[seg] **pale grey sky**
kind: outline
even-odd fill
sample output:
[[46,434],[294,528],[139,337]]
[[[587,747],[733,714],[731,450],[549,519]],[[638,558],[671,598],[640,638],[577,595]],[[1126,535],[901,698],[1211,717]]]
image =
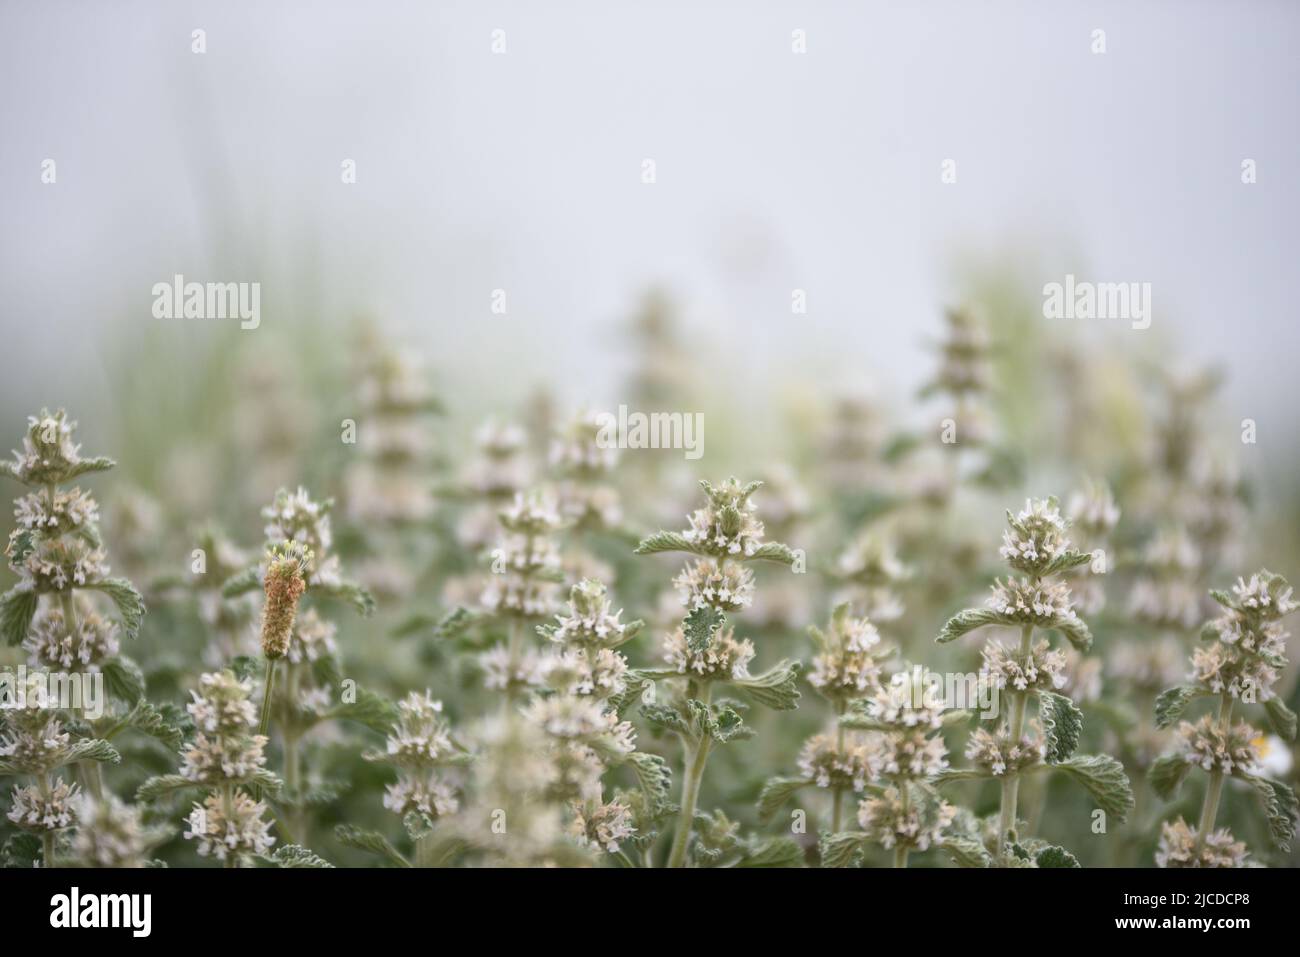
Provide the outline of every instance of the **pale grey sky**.
[[[1300,214],[1298,110],[1300,5],[1281,2],[1010,3],[580,2],[14,2],[0,3],[0,277],[5,329],[17,340],[0,361],[8,395],[48,381],[70,348],[75,385],[93,400],[111,400],[92,334],[152,336],[149,287],[177,272],[201,279],[262,281],[265,302],[333,315],[369,307],[402,326],[444,367],[503,372],[513,360],[547,363],[575,401],[601,398],[616,374],[600,360],[638,290],[655,280],[677,289],[702,344],[823,378],[869,368],[909,386],[924,372],[923,338],[936,332],[956,256],[1011,256],[1050,282],[1070,270],[1082,278],[1152,282],[1156,330],[1176,327],[1191,354],[1227,362],[1241,407],[1298,399],[1294,364],[1300,333],[1293,282]],[[790,289],[808,290],[809,315],[790,315]],[[492,289],[508,290],[509,316],[489,314]],[[1241,185],[1240,161],[1257,160],[1259,183]],[[958,183],[939,182],[943,159],[957,160]],[[44,158],[57,161],[57,185],[39,181]],[[339,182],[344,158],[357,161],[358,183]],[[191,29],[206,30],[207,53],[191,53]],[[792,30],[806,30],[807,54],[791,53]],[[657,162],[655,185],[640,182],[642,159]],[[1091,31],[1105,30],[1106,54],[1091,53]],[[506,54],[491,52],[495,29],[505,31]]]

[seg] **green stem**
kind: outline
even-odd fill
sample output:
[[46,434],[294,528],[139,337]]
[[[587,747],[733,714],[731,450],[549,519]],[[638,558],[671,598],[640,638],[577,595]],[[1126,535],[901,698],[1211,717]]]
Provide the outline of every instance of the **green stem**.
[[[910,851],[910,845],[901,841],[894,846],[893,863],[894,868],[906,868]],[[902,819],[906,821],[910,808],[910,791],[906,779],[899,782],[900,787],[902,810]]]
[[[54,866],[54,859],[56,844],[56,833],[51,830],[43,830],[42,837],[43,866],[48,869]],[[48,801],[52,788],[50,775],[47,771],[38,778],[38,785],[45,800]]]
[[[833,790],[832,827],[832,833],[840,833],[842,818],[843,789],[837,786]],[[839,721],[844,711],[844,707],[841,703],[837,708],[837,728],[836,749],[837,757],[842,759],[845,747],[845,731]]]
[[[1019,784],[1019,773],[1014,769],[1008,767],[1001,785],[1001,801],[999,817],[997,857],[1000,865],[1006,865],[1006,835],[1016,824]],[[1008,692],[1012,699],[1012,711],[1008,723],[1009,743],[1014,746],[1020,739],[1023,733],[1028,693],[1018,692]],[[1026,660],[1031,652],[1032,624],[1028,623],[1023,626],[1019,651],[1022,661]]]
[[[687,849],[693,826],[699,790],[712,742],[711,738],[705,735],[688,747],[678,823],[670,853],[667,866],[673,868],[684,867]],[[708,707],[712,686],[705,684],[702,698],[704,705]]]
[[[84,787],[96,798],[102,798],[104,789],[102,769],[97,761],[87,761],[77,762],[77,771]],[[69,638],[73,639],[79,629],[79,625],[73,588],[69,588],[59,593],[59,597],[66,631]],[[81,716],[85,718],[84,701]]]
[[[221,789],[222,799],[223,814],[227,823],[233,818],[233,786],[229,784],[224,784]],[[224,867],[228,869],[238,868],[239,864],[237,855],[233,854],[228,854],[224,862]]]
[[[1199,821],[1195,847],[1198,855],[1213,830],[1221,797],[1225,774],[1217,766],[1210,775]],[[1230,726],[1233,703],[1231,696],[1225,693],[1221,697],[1219,713],[1219,725],[1225,733]]]
[[[273,696],[274,679],[278,659],[267,659],[266,673],[264,685],[264,691],[259,728],[259,735],[266,738],[270,727],[270,713]],[[261,800],[261,788],[258,784],[254,789],[254,800]]]

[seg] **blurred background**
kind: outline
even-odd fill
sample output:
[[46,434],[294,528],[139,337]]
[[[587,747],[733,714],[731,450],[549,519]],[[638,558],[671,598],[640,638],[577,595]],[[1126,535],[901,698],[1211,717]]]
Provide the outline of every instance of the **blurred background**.
[[[518,419],[541,436],[576,410],[663,399],[662,409],[705,413],[705,458],[646,473],[623,489],[641,529],[681,522],[688,478],[765,475],[782,462],[811,483],[828,553],[881,511],[870,470],[829,475],[849,431],[873,436],[861,460],[894,465],[917,434],[933,439],[948,408],[917,395],[934,376],[948,306],[970,307],[992,338],[991,429],[1015,463],[981,507],[944,513],[988,549],[940,594],[922,597],[905,629],[919,650],[984,577],[1004,505],[1105,476],[1136,519],[1131,547],[1180,513],[1141,516],[1161,486],[1141,483],[1164,442],[1205,448],[1233,474],[1232,499],[1249,503],[1233,533],[1236,564],[1206,560],[1202,578],[1269,565],[1295,578],[1300,507],[1295,260],[1299,214],[1300,7],[1287,3],[655,3],[32,3],[0,3],[0,295],[6,347],[0,357],[5,441],[18,444],[25,417],[43,405],[68,407],[88,452],[113,454],[122,468],[100,486],[117,555],[139,574],[185,558],[199,524],[215,517],[244,545],[260,540],[259,508],[285,483],[340,494],[347,462],[339,422],[363,413],[362,340],[422,361],[441,404],[438,467],[453,475],[472,457],[472,432],[488,415]],[[1071,273],[1086,281],[1151,283],[1151,328],[1133,331],[1126,320],[1043,319],[1042,287]],[[152,286],[177,274],[198,282],[260,282],[262,323],[154,318]],[[879,487],[925,500],[925,464]],[[667,583],[668,567],[625,588],[645,601]],[[761,766],[789,766],[792,744],[776,741]],[[1253,445],[1240,441],[1245,418],[1257,426]],[[807,312],[791,311],[793,291],[805,292]],[[1165,463],[1175,485],[1186,463]],[[1258,181],[1241,182],[1249,158]]]

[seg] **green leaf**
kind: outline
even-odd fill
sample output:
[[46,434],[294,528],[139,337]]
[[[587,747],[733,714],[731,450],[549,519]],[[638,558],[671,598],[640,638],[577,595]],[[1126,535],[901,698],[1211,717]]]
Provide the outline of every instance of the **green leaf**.
[[866,842],[866,835],[861,832],[844,832],[823,835],[819,843],[820,854],[823,868],[841,868],[853,866],[860,861],[863,849]]
[[101,739],[83,739],[73,743],[64,754],[62,759],[63,763],[71,763],[81,761],[92,761],[118,764],[121,760],[121,754],[108,742]]
[[103,579],[87,587],[104,592],[113,602],[119,614],[122,628],[127,637],[133,639],[138,635],[146,610],[145,604],[142,596],[131,582],[123,578]]
[[266,659],[259,656],[240,655],[232,659],[229,667],[240,681],[251,679],[260,680],[264,672]]
[[1063,634],[1075,649],[1080,652],[1087,652],[1091,646],[1093,639],[1090,631],[1086,623],[1075,615],[1057,617],[1044,627],[1057,630]]
[[63,474],[61,481],[66,482],[84,474],[110,470],[116,466],[116,462],[110,458],[101,456],[89,459],[83,459],[70,466]]
[[203,785],[188,779],[178,774],[170,774],[148,778],[137,790],[135,799],[139,802],[148,802],[165,795],[186,789],[203,787]]
[[129,705],[134,705],[145,696],[145,680],[142,670],[131,658],[119,656],[104,663],[102,670],[105,680],[105,685],[109,694]]
[[1096,755],[1078,755],[1052,767],[1058,770],[1063,771],[1088,791],[1100,807],[1119,821],[1124,821],[1135,804],[1130,783],[1120,762],[1110,755],[1100,754]]
[[707,710],[704,721],[707,734],[720,743],[726,743],[736,739],[746,739],[752,737],[756,732],[744,722],[740,713],[728,705],[720,705]]
[[1007,623],[1004,616],[989,608],[969,608],[960,612],[948,620],[935,641],[942,644],[955,640],[976,629],[987,625]]
[[710,554],[709,550],[696,543],[690,542],[681,533],[666,531],[660,531],[642,540],[634,550],[634,554],[645,555],[666,552],[684,552],[703,555]]
[[1092,554],[1075,550],[1068,550],[1055,557],[1044,569],[1041,575],[1048,575],[1072,569],[1088,564],[1092,561]]
[[310,850],[299,845],[291,844],[278,848],[268,859],[281,868],[333,868],[333,865]]
[[173,751],[179,751],[184,743],[184,734],[181,728],[169,722],[162,712],[148,701],[140,700],[124,720],[124,725],[157,739]]
[[376,602],[370,591],[360,584],[352,581],[341,581],[336,583],[326,584],[313,584],[310,589],[315,594],[337,599],[344,601],[352,605],[354,609],[364,617],[368,617],[372,615],[376,607]]
[[1163,730],[1173,726],[1182,716],[1187,706],[1196,698],[1210,693],[1199,686],[1184,685],[1170,688],[1160,693],[1156,700],[1154,708],[1156,728]]
[[760,821],[766,822],[772,818],[780,807],[788,801],[799,789],[814,784],[809,779],[777,777],[768,780],[761,789],[758,800],[758,809]]
[[1180,788],[1191,767],[1184,757],[1178,754],[1166,754],[1156,759],[1148,771],[1148,780],[1157,796],[1166,801],[1170,800]]
[[354,721],[380,733],[387,733],[397,721],[397,709],[395,704],[388,699],[374,692],[359,687],[355,689],[356,698],[354,702],[341,704],[328,711],[328,717]]
[[1083,714],[1067,696],[1041,690],[1038,694],[1039,702],[1039,715],[1045,738],[1047,763],[1055,765],[1069,758],[1078,746],[1083,724]]
[[949,768],[940,772],[932,779],[934,784],[944,784],[957,781],[982,780],[992,777],[992,773],[981,769],[969,768]]
[[224,582],[221,589],[221,593],[224,598],[233,598],[259,590],[263,587],[262,582],[262,573],[259,565],[252,565],[233,575]]
[[26,638],[39,604],[39,596],[30,584],[22,583],[13,587],[0,598],[0,636],[7,645],[19,645]]
[[1294,792],[1288,785],[1268,778],[1245,775],[1245,779],[1256,791],[1260,798],[1264,812],[1268,820],[1271,840],[1282,851],[1290,851],[1290,842],[1294,837],[1297,814],[1300,814],[1300,805]]
[[420,811],[412,810],[403,816],[403,824],[406,831],[412,841],[417,841],[431,833],[434,825],[433,820]]
[[655,808],[662,806],[668,799],[671,786],[671,772],[663,757],[650,753],[637,751],[627,756],[627,761],[631,766],[637,778],[638,783],[650,807]]
[[351,825],[341,824],[335,827],[335,837],[344,845],[377,854],[396,866],[405,868],[412,866],[381,833],[361,829]]
[[1038,851],[1035,856],[1035,862],[1038,868],[1081,868],[1080,862],[1070,852],[1059,846],[1052,845]]
[[735,866],[742,868],[782,868],[801,867],[804,862],[804,850],[798,843],[789,837],[769,837],[757,839],[751,848]]
[[768,542],[759,546],[752,555],[744,556],[745,561],[756,561],[763,560],[777,562],[787,565],[793,565],[796,559],[796,554],[789,546],[776,542]]
[[1274,697],[1264,703],[1269,723],[1276,734],[1287,741],[1295,742],[1297,731],[1297,716],[1280,698]]
[[754,677],[732,682],[745,696],[762,705],[773,710],[784,711],[797,709],[800,693],[797,688],[797,678],[800,666],[799,662],[791,662],[783,660],[764,673]]
[[16,868],[29,869],[36,866],[42,855],[42,840],[31,833],[20,832],[10,836],[0,850],[0,866],[7,868]]
[[711,606],[705,605],[692,610],[684,619],[683,628],[688,647],[694,654],[699,654],[708,648],[716,631],[725,623],[725,616],[717,609]]
[[979,841],[973,839],[958,837],[952,837],[940,842],[939,847],[949,854],[954,863],[963,868],[986,868],[993,866],[993,858]]

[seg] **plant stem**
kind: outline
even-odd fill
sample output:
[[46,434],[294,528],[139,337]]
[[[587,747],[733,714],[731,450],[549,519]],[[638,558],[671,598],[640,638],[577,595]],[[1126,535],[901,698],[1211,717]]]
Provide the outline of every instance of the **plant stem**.
[[[102,770],[98,762],[86,760],[77,763],[78,774],[87,790],[96,798],[102,798],[104,788]],[[66,631],[69,639],[73,639],[79,628],[73,588],[68,588],[60,593],[60,601]],[[85,702],[81,701],[82,716],[85,717]]]
[[[43,866],[48,869],[53,866],[56,843],[56,836],[54,831],[46,829],[42,833]],[[38,783],[43,796],[47,801],[52,789],[50,774],[46,772],[40,776]]]
[[[270,712],[273,694],[274,679],[278,659],[267,659],[267,664],[261,715],[259,726],[259,735],[267,738],[270,722]],[[261,788],[258,784],[254,789],[254,800],[261,800]]]
[[[910,849],[909,845],[901,841],[894,847],[893,864],[894,868],[906,868]],[[902,819],[906,821],[910,808],[910,791],[906,780],[899,781],[900,787],[902,810]]]
[[[833,790],[832,833],[839,833],[841,828],[843,789],[837,786]],[[843,756],[845,744],[845,732],[839,721],[843,714],[844,709],[843,705],[837,705],[837,735],[836,752],[839,757]]]
[[[679,818],[667,865],[671,868],[683,867],[692,830],[699,790],[712,741],[706,734],[692,745],[688,746]],[[703,703],[707,708],[711,694],[711,686],[706,682],[702,696]]]
[[[1210,775],[1198,826],[1195,848],[1198,854],[1202,850],[1207,839],[1213,830],[1224,783],[1224,773],[1217,766]],[[1219,716],[1220,727],[1225,733],[1230,726],[1233,701],[1229,694],[1223,693],[1221,697]]]
[[[1008,768],[1001,786],[1001,802],[999,818],[997,858],[1000,865],[1006,865],[1006,835],[1016,824],[1019,782],[1018,771]],[[1008,692],[1012,699],[1012,712],[1008,720],[1009,744],[1013,746],[1018,743],[1023,733],[1027,698],[1027,692]],[[1033,625],[1029,622],[1023,626],[1019,651],[1022,661],[1028,658],[1031,648]]]

